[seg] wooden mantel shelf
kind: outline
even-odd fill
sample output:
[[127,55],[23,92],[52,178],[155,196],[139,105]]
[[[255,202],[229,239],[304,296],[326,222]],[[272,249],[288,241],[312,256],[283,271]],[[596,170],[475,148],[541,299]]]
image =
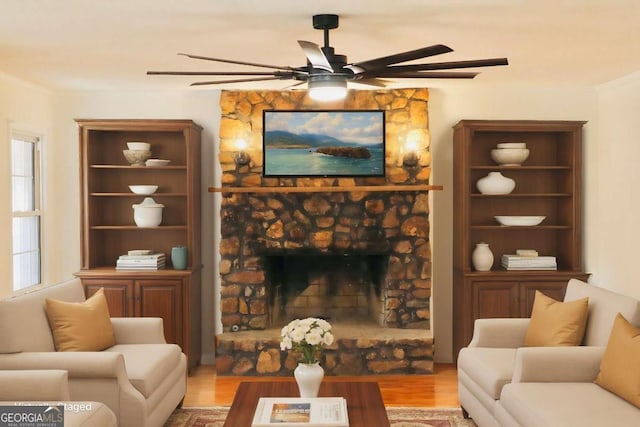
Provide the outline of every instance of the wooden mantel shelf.
[[208,192],[231,193],[308,193],[331,192],[405,192],[436,191],[443,190],[443,185],[372,185],[366,186],[330,186],[308,187],[297,186],[297,187],[290,186],[274,187],[209,187]]

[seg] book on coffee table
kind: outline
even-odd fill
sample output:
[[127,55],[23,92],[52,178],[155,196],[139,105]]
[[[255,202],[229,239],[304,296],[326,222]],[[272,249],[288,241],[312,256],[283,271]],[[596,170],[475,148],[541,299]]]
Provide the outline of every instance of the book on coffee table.
[[293,427],[349,427],[347,408],[345,399],[341,397],[301,398],[295,398],[261,397],[258,402],[251,427],[270,427],[274,426]]

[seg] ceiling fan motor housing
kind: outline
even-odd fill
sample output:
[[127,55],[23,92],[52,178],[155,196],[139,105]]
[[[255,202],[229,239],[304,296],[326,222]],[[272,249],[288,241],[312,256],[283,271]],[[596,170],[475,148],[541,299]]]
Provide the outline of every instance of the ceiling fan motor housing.
[[339,24],[339,16],[335,14],[319,14],[313,16],[313,25],[314,29],[333,29],[338,28]]

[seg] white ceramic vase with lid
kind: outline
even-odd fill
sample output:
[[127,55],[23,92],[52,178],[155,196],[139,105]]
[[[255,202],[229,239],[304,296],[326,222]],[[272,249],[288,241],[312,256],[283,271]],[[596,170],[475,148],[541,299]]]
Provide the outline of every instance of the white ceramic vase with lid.
[[164,205],[156,203],[152,197],[145,197],[143,201],[139,204],[133,204],[132,206],[134,210],[134,221],[138,227],[156,227],[160,225],[162,221],[162,213]]
[[515,189],[515,180],[507,177],[503,176],[501,172],[490,172],[487,176],[479,179],[476,183],[477,189],[483,194],[509,194]]
[[472,263],[476,271],[490,271],[493,264],[494,258],[493,254],[488,244],[484,242],[479,242],[472,253]]

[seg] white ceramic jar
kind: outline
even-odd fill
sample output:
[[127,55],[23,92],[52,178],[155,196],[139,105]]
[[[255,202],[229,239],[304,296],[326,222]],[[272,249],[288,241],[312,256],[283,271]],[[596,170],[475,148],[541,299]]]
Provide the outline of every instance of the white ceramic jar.
[[472,253],[472,263],[476,271],[490,271],[493,264],[494,258],[493,254],[488,244],[484,242],[479,242]]
[[154,199],[150,197],[146,197],[140,204],[133,204],[132,206],[134,210],[134,221],[138,227],[156,227],[160,225],[162,221],[162,213],[164,205],[156,203]]
[[479,179],[476,183],[477,189],[483,194],[508,194],[512,192],[515,187],[515,180],[504,176],[499,172],[491,172],[486,176]]

